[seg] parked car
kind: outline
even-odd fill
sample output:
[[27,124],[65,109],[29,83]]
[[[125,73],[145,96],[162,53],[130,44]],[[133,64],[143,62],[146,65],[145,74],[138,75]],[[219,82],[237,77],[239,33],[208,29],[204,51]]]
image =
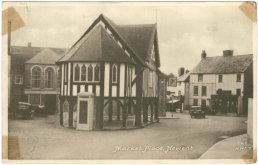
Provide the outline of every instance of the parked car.
[[41,105],[35,105],[33,106],[32,106],[35,111],[35,115],[38,116],[48,116],[48,112],[45,106]]
[[31,105],[30,103],[22,102],[18,102],[17,105],[17,107],[15,111],[15,118],[30,119],[32,119],[34,115],[34,110],[33,110]]
[[192,119],[193,117],[196,118],[205,118],[205,114],[206,116],[205,111],[200,107],[202,106],[192,106],[189,112],[189,113]]

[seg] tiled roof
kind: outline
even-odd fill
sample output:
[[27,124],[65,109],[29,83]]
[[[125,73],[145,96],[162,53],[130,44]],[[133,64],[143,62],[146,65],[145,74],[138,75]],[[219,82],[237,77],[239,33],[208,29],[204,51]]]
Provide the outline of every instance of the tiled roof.
[[[146,25],[117,25],[105,16],[101,14],[93,23],[80,39],[76,42],[65,56],[59,60],[59,62],[73,60],[81,61],[85,60],[89,61],[104,60],[108,60],[112,61],[113,60],[117,61],[126,60],[128,63],[127,55],[125,58],[124,55],[125,55],[124,50],[119,47],[115,42],[110,42],[112,38],[107,33],[101,32],[106,35],[100,39],[98,36],[93,42],[90,38],[88,42],[87,36],[91,35],[93,38],[99,35],[95,34],[96,36],[93,36],[90,31],[100,20],[107,24],[114,32],[117,36],[121,38],[121,42],[125,44],[129,49],[137,60],[139,60],[145,66],[145,60],[150,56],[152,46],[154,42],[156,31],[156,24]],[[78,56],[78,53],[84,51],[79,51],[79,49],[86,51],[90,53],[87,57],[83,57],[84,55],[82,54]],[[102,57],[100,50],[95,50],[101,47],[96,47],[96,43],[98,46],[101,42],[101,45],[106,45],[107,49],[102,48]],[[158,56],[157,61],[159,65],[159,54]],[[93,44],[92,46],[88,46],[85,44]],[[106,51],[106,56],[104,55],[103,51]],[[109,39],[103,42],[102,39]],[[120,55],[118,54],[122,54],[122,58]],[[106,30],[102,28],[104,31]],[[89,51],[85,49],[89,49]],[[77,55],[73,54],[77,53]],[[85,48],[78,48],[83,47]]]
[[[47,48],[45,47],[35,47],[17,46],[11,46],[10,54],[11,58],[11,72],[14,73],[21,73],[21,75],[24,71],[24,63],[30,59],[43,50]],[[56,53],[61,55],[62,53],[63,55],[66,49],[58,48],[48,48],[50,49]]]
[[243,72],[252,64],[253,60],[253,56],[251,53],[250,55],[246,55],[230,56],[226,57],[222,56],[211,57],[207,57],[201,60],[197,66],[195,67],[191,73],[196,74],[200,73],[215,74],[237,73],[241,73]]
[[190,75],[190,72],[186,73],[182,75],[177,78],[177,81],[182,82],[183,82],[187,81]]
[[126,40],[136,52],[143,60],[146,60],[148,58],[150,58],[151,49],[153,44],[154,36],[155,36],[156,24],[151,24],[149,25],[117,25],[116,27],[119,32]]
[[27,61],[26,62],[26,63],[35,64],[55,64],[55,62],[59,59],[60,59],[61,56],[63,56],[63,54],[58,54],[52,50],[48,48],[47,48],[45,49],[44,49],[40,52],[38,53],[33,57]]
[[125,53],[123,49],[119,47],[119,46],[111,37],[101,25],[97,27],[90,33],[86,36],[75,46],[61,59],[59,60],[64,61],[62,60],[69,61],[105,61],[120,62],[124,62],[133,63],[132,59],[129,58]]

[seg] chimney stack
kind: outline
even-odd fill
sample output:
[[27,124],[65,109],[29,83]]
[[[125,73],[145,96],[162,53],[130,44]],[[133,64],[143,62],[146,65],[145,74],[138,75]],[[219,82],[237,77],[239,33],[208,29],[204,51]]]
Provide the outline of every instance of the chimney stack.
[[184,67],[180,67],[178,71],[178,75],[179,77],[183,75],[184,73]]
[[232,57],[233,55],[233,50],[224,50],[223,52],[223,56],[226,57]]
[[28,47],[31,47],[31,42],[28,42]]
[[206,54],[205,50],[202,50],[201,57],[201,59],[205,59],[207,55]]

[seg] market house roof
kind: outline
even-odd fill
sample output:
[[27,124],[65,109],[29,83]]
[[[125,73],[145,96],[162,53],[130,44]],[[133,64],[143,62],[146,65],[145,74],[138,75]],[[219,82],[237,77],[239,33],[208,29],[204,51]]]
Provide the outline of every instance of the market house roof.
[[64,58],[68,57],[67,61],[105,61],[122,62],[126,62],[133,63],[133,62],[119,46],[111,37],[101,25],[98,25],[89,35],[81,40],[77,45],[77,47],[74,47]]
[[251,54],[247,55],[230,56],[226,57],[222,56],[211,57],[207,57],[201,60],[197,66],[195,67],[191,73],[194,74],[202,73],[205,74],[219,74],[238,73],[242,73],[252,64],[253,60],[253,55]]
[[33,57],[27,61],[26,62],[26,63],[35,64],[55,64],[55,62],[64,54],[59,54],[48,48],[44,49],[40,52],[38,53]]
[[[157,39],[156,24],[146,25],[117,25],[105,16],[101,14],[92,24],[87,30],[80,38],[70,49],[66,55],[57,62],[62,62],[66,61],[75,60],[74,54],[80,49],[85,50],[85,48],[79,48],[82,47],[89,47],[85,44],[83,44],[91,31],[99,22],[103,22],[105,24],[105,28],[108,28],[115,37],[122,44],[123,48],[119,47],[119,51],[122,56],[112,55],[109,60],[113,59],[118,60],[117,58],[122,58],[125,60],[123,51],[127,50],[130,55],[134,58],[134,61],[139,62],[143,65],[146,65],[145,62],[149,58],[152,48],[153,44],[155,44],[156,50],[156,61],[159,67],[160,63],[158,49]],[[92,57],[96,61],[96,57],[93,57],[95,55],[91,55],[87,57],[83,57],[82,53],[79,57],[77,53],[76,60],[80,61],[87,60],[92,60],[88,57]],[[103,47],[95,47],[91,48],[97,51],[96,56],[102,58],[98,60],[105,60],[104,56],[100,56],[99,52],[104,52],[101,50],[97,50]],[[94,42],[98,42],[102,44],[100,40]],[[114,49],[117,49],[114,51],[118,51],[118,47]],[[104,41],[107,43],[111,44],[110,42]],[[115,47],[112,42],[112,47]],[[118,43],[113,42],[116,44]]]

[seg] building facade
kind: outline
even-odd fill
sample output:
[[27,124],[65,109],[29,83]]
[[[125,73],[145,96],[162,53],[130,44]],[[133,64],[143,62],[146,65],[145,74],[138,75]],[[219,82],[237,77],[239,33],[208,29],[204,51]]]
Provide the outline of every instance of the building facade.
[[[47,49],[48,48],[40,47],[35,47],[30,43],[28,43],[28,46],[10,46],[9,56],[10,66],[10,77],[9,86],[10,90],[9,109],[9,113],[12,113],[16,107],[18,101],[19,102],[28,102],[28,95],[25,95],[24,91],[26,87],[25,82],[27,82],[29,78],[25,76],[25,62],[29,60],[45,49]],[[65,51],[65,49],[53,48],[49,48],[57,54],[63,54]],[[44,63],[39,64],[44,66]]]
[[76,103],[78,93],[83,92],[90,92],[95,94],[95,104],[94,108],[95,118],[95,129],[102,129],[109,123],[118,122],[120,126],[124,128],[132,126],[135,127],[140,127],[150,121],[158,121],[158,75],[157,70],[160,65],[156,24],[144,25],[118,25],[114,23],[105,16],[101,14],[92,24],[84,34],[57,63],[61,67],[60,110],[60,124],[69,127],[74,127],[74,117],[76,114],[77,101]]
[[58,54],[53,51],[50,49],[46,48],[37,54],[32,58],[29,60],[25,62],[25,86],[24,93],[26,98],[28,99],[27,102],[34,106],[45,106],[48,112],[52,114],[56,112],[57,108],[59,108],[58,103],[59,102],[58,97],[60,89],[60,80],[61,76],[59,67],[55,64],[56,61],[61,58],[63,54]]
[[[227,50],[223,52],[223,56],[210,57],[206,57],[205,50],[202,54],[202,59],[198,65],[194,68],[190,75],[189,98],[189,104],[193,106],[201,106],[205,107],[214,108],[214,104],[218,101],[219,106],[224,106],[223,111],[225,113],[235,113],[240,114],[245,112],[245,106],[246,98],[252,97],[253,84],[252,83],[252,76],[253,64],[252,55],[245,55],[233,56],[233,51]],[[243,107],[240,107],[242,104],[243,101]]]

